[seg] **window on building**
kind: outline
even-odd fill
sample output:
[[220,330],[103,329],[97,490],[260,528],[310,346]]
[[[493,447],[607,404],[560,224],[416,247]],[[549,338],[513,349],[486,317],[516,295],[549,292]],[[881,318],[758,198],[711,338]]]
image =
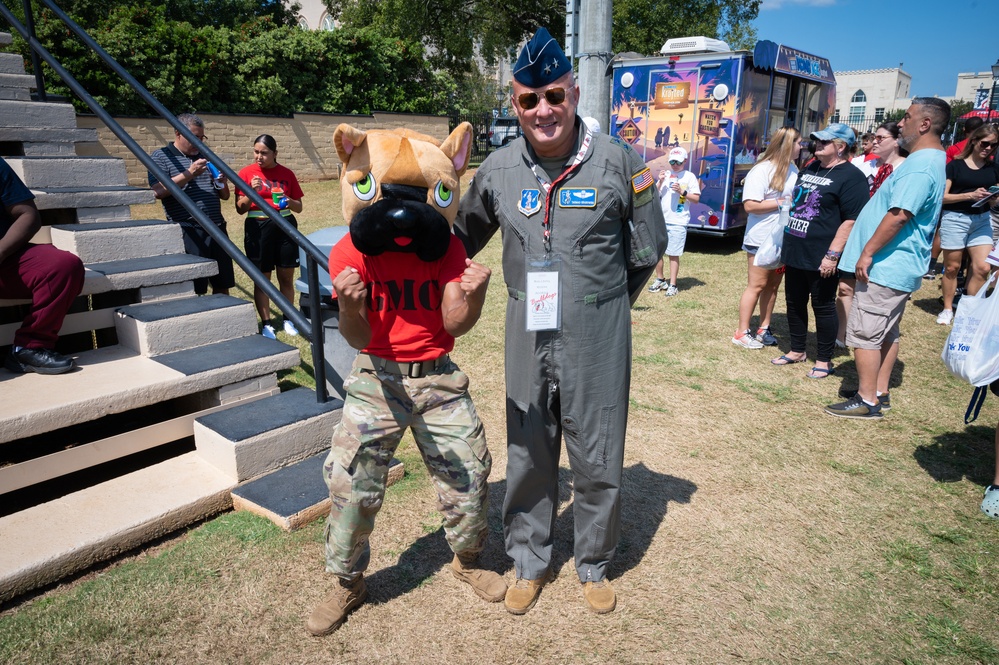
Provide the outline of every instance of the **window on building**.
[[299,16],[297,22],[298,27],[303,30],[309,30],[310,28],[307,19],[303,16]]
[[830,122],[835,123],[841,122],[840,121],[840,110],[836,108],[831,118]]
[[866,94],[861,90],[857,90],[851,98],[848,123],[853,124],[862,122],[866,112]]
[[335,30],[336,26],[333,17],[328,14],[325,14],[322,19],[320,25],[320,30],[327,31],[331,31]]
[[875,107],[875,115],[874,122],[878,124],[883,123],[885,116],[885,108],[881,107]]

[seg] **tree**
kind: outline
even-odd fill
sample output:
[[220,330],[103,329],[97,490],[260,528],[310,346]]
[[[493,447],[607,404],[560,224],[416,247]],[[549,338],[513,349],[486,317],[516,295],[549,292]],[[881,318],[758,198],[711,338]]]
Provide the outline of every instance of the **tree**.
[[751,49],[756,40],[756,32],[750,23],[758,14],[761,0],[691,0],[681,3],[658,0],[618,0],[613,7],[613,21],[612,44],[615,52],[631,51],[643,54],[656,54],[669,38],[687,36],[703,36],[725,40],[733,49]]

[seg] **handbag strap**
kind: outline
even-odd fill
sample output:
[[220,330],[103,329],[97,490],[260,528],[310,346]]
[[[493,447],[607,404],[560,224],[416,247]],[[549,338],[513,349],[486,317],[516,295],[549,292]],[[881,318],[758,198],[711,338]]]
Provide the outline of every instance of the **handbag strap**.
[[978,417],[979,413],[989,389],[988,385],[976,387],[971,398],[964,419],[965,424],[969,424],[975,421]]

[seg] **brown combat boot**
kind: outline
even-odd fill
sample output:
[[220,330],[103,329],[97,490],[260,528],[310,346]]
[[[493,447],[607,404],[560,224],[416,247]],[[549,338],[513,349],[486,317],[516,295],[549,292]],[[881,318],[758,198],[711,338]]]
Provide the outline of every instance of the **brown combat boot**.
[[507,591],[507,585],[501,576],[495,572],[483,569],[477,565],[477,556],[462,556],[456,554],[451,564],[451,571],[457,579],[468,584],[479,597],[489,602],[498,602],[504,599]]
[[606,579],[595,582],[586,582],[583,586],[583,594],[590,610],[596,613],[601,614],[612,612],[616,606],[616,595],[610,583]]
[[341,626],[349,613],[361,605],[367,597],[367,589],[363,576],[359,576],[354,582],[346,582],[338,577],[335,589],[323,602],[314,609],[307,623],[307,629],[313,636],[322,636],[331,633]]
[[533,580],[518,578],[515,584],[509,588],[506,595],[505,602],[506,609],[511,613],[517,615],[526,614],[536,604],[542,588],[552,579],[549,571],[539,579]]

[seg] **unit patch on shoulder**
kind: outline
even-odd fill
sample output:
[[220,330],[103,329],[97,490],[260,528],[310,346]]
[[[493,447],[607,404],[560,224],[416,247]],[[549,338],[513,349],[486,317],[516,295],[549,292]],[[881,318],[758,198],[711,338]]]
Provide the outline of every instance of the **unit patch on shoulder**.
[[559,189],[559,207],[564,208],[595,208],[597,200],[597,188],[567,188]]
[[528,217],[540,211],[541,207],[540,194],[540,190],[536,189],[523,189],[521,193],[521,198],[518,206],[518,210]]

